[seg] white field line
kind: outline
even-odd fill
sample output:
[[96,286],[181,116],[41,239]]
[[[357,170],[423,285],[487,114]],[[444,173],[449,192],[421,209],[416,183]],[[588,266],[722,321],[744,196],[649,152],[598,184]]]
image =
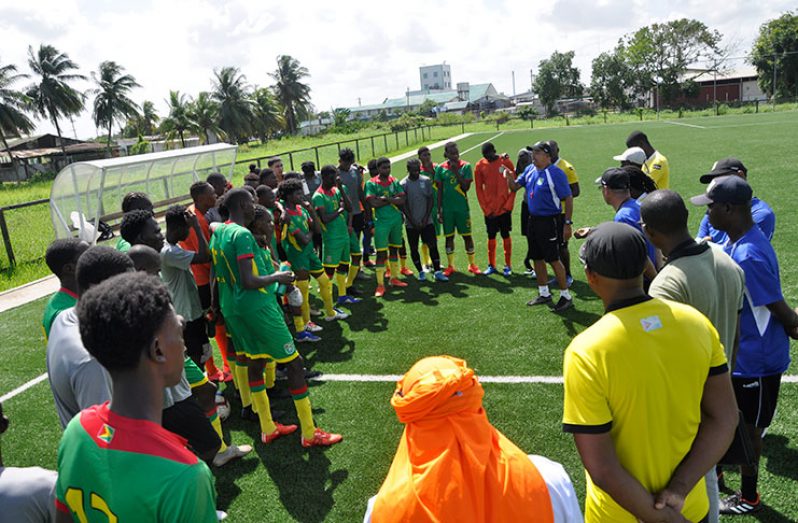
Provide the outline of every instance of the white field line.
[[691,124],[669,120],[661,120],[662,122],[667,123],[671,125],[675,125],[693,128],[700,129],[707,129],[707,127]]
[[460,152],[460,156],[464,155],[469,152],[477,148],[482,146],[482,145],[503,135],[505,131],[502,131],[495,135],[464,151]]
[[[427,146],[431,150],[439,148],[445,145],[447,142],[460,140],[466,138],[470,136],[475,133],[465,133],[443,140],[434,143]],[[415,151],[410,151],[390,158],[392,163],[416,156],[417,152]]]
[[[401,379],[401,375],[339,374],[323,374],[311,380],[322,382],[363,382],[394,383]],[[518,384],[563,384],[563,377],[559,376],[479,376],[479,381],[483,383]],[[47,379],[47,373],[44,373],[0,397],[0,404],[26,391],[41,382]],[[798,375],[788,375],[782,377],[782,383],[798,383]]]

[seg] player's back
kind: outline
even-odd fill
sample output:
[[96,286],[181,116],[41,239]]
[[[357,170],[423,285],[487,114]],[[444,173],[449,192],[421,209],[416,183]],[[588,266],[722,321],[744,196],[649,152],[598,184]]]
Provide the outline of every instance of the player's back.
[[70,422],[62,438],[58,454],[59,475],[56,487],[56,506],[59,511],[70,514],[75,520],[88,522],[129,521],[216,522],[215,495],[212,476],[207,466],[185,447],[185,441],[152,422],[124,417],[110,411],[107,403],[83,411]]

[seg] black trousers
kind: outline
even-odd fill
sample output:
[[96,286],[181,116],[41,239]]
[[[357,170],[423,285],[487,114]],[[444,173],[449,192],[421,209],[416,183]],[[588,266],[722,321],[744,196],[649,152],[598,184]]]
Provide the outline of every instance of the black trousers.
[[419,251],[419,239],[428,246],[430,252],[430,256],[433,263],[434,271],[440,271],[440,259],[434,225],[428,224],[420,230],[408,227],[406,228],[407,240],[411,253],[411,258],[416,268],[420,273],[422,266]]

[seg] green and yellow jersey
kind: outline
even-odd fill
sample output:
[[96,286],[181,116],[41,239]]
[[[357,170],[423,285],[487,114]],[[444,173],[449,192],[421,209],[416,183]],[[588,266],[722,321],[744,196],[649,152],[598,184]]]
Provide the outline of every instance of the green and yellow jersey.
[[[381,179],[378,175],[366,182],[365,189],[366,198],[394,197],[405,193],[399,182],[393,176],[389,176],[386,180]],[[374,206],[375,225],[381,221],[386,222],[399,220],[401,222],[402,218],[402,214],[398,207],[392,203],[378,208]]]
[[242,259],[250,259],[252,264],[252,272],[256,275],[267,274],[268,267],[272,264],[266,262],[263,256],[255,255],[261,250],[251,232],[246,228],[234,223],[227,223],[218,227],[212,235],[210,246],[214,271],[217,281],[217,288],[220,306],[225,315],[234,314],[238,311],[252,311],[263,307],[268,298],[269,291],[265,288],[255,289],[245,289],[242,284],[238,266],[238,261]]
[[76,305],[78,296],[71,291],[65,288],[60,288],[48,301],[44,310],[42,323],[45,334],[45,339],[49,338],[50,330],[54,321],[59,313]]
[[293,209],[286,207],[287,221],[282,226],[282,245],[287,254],[289,251],[302,252],[313,251],[313,245],[311,241],[303,246],[297,236],[300,232],[306,235],[311,232],[311,217],[307,210],[298,205]]
[[[317,211],[320,209],[326,214],[333,214],[339,209],[342,198],[341,192],[336,186],[332,187],[329,191],[320,186],[313,195],[312,200],[312,204]],[[345,213],[342,213],[333,220],[327,223],[321,222],[322,235],[325,240],[347,240],[349,235],[347,220]]]
[[422,164],[421,168],[420,175],[427,175],[432,182],[433,196],[433,207],[431,213],[431,218],[436,224],[438,215],[438,186],[435,182],[435,176],[436,166],[433,162],[432,170],[426,170]]
[[[443,212],[460,211],[469,209],[467,196],[460,186],[454,169],[448,160],[435,168],[434,182],[441,183],[443,192],[442,196]],[[461,160],[456,169],[460,174],[461,177],[467,180],[473,180],[473,169],[470,163]]]
[[658,189],[669,189],[669,163],[666,157],[658,151],[655,151],[644,163],[642,167],[643,172],[647,174],[655,181]]
[[216,522],[215,493],[212,474],[206,464],[186,448],[186,441],[153,422],[124,417],[112,412],[107,402],[86,409],[71,420],[62,436],[58,452],[58,479],[56,485],[56,509],[81,523],[103,523],[129,521]]

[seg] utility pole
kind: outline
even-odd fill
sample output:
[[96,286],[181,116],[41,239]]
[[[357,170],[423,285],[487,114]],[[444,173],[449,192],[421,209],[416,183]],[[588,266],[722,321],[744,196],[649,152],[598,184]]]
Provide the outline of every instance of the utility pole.
[[512,71],[512,88],[513,96],[517,95],[516,94],[515,81],[515,73],[516,72]]

